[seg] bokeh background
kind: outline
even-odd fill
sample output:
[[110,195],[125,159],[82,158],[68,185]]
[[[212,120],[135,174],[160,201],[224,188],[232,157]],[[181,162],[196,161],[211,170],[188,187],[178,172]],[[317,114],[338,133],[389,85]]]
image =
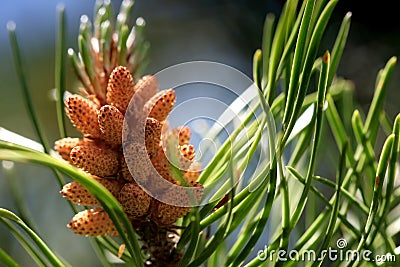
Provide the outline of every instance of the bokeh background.
[[[145,36],[151,45],[147,73],[155,73],[169,66],[179,63],[196,60],[208,60],[223,63],[233,67],[252,77],[252,54],[261,44],[263,22],[267,13],[272,12],[278,17],[284,1],[280,0],[251,1],[239,0],[232,1],[224,0],[166,0],[162,1],[150,0],[136,0],[133,17],[141,16],[147,21]],[[7,22],[11,20],[17,24],[17,36],[21,46],[24,64],[36,109],[42,124],[46,129],[47,139],[51,143],[58,139],[56,121],[55,104],[50,97],[50,92],[54,85],[55,44],[57,24],[56,6],[62,2],[66,7],[67,30],[67,47],[77,48],[76,39],[79,27],[79,17],[84,14],[92,18],[95,0],[59,0],[36,1],[26,0],[3,1],[0,11],[0,126],[34,140],[38,140],[23,104],[21,90],[15,72],[6,27]],[[376,74],[385,64],[390,57],[400,55],[400,20],[396,12],[395,1],[381,1],[371,4],[340,0],[335,10],[321,47],[321,52],[331,48],[342,19],[346,12],[351,11],[353,15],[348,42],[337,74],[353,81],[355,86],[355,97],[362,109],[366,110],[372,98]],[[86,238],[74,235],[65,227],[72,214],[66,202],[58,193],[58,186],[51,171],[38,166],[16,164],[13,176],[9,176],[0,165],[0,206],[13,210],[17,209],[10,188],[10,178],[19,184],[29,210],[42,238],[56,251],[68,260],[74,266],[99,266],[98,261]],[[2,224],[0,227],[0,246],[18,260],[22,266],[32,266],[32,261]],[[400,68],[396,65],[388,90],[386,107],[392,119],[400,110]],[[67,90],[74,90],[75,78],[72,74],[70,65],[67,65]],[[117,12],[122,1],[111,1]]]

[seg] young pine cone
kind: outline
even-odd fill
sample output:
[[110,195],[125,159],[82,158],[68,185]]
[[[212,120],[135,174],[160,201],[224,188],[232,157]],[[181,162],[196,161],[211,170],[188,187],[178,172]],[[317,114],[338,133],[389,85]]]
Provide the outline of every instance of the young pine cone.
[[[55,148],[63,159],[75,166],[87,172],[115,196],[132,222],[150,222],[163,227],[168,227],[184,216],[190,211],[190,207],[179,207],[160,202],[149,195],[136,183],[150,178],[148,168],[139,160],[135,160],[135,156],[139,158],[139,153],[145,153],[161,177],[174,184],[181,184],[170,169],[169,155],[177,156],[182,175],[191,187],[196,187],[196,200],[200,200],[202,193],[202,188],[200,184],[195,182],[200,172],[198,166],[193,164],[194,148],[190,143],[190,130],[187,126],[169,130],[162,130],[168,115],[175,105],[175,97],[174,90],[170,89],[157,92],[158,83],[155,77],[150,75],[144,76],[135,83],[131,74],[128,69],[122,66],[117,66],[112,72],[108,80],[106,91],[102,95],[106,95],[106,102],[101,104],[96,95],[84,96],[76,94],[72,94],[65,99],[66,114],[76,129],[82,133],[82,138],[66,138],[55,141]],[[77,204],[92,207],[92,209],[82,211],[75,215],[68,225],[75,233],[88,236],[107,235],[117,235],[116,229],[98,201],[82,186],[76,180],[63,186],[61,193],[65,198]],[[141,151],[133,144],[126,152],[130,157],[125,159],[122,149],[122,134],[124,122],[124,117],[130,101],[133,96],[138,97],[143,103],[143,111],[148,115],[145,126],[145,151]],[[138,168],[139,177],[133,178],[129,170]],[[189,195],[179,195],[174,198],[189,201]]]

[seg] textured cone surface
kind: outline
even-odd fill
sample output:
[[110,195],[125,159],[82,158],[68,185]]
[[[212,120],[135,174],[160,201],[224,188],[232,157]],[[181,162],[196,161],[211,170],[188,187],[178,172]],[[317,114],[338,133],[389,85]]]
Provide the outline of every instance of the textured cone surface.
[[65,105],[66,113],[74,126],[86,136],[89,136],[93,138],[98,138],[101,136],[101,132],[99,126],[97,122],[97,107],[95,103],[84,97],[79,95],[74,94],[70,96],[65,100]]
[[67,226],[69,228],[75,233],[80,235],[91,236],[118,236],[118,233],[112,221],[104,210],[100,208],[93,209],[85,210],[80,212],[75,215]]
[[191,208],[189,207],[179,207],[170,205],[160,202],[157,201],[157,203],[152,211],[151,216],[152,214],[152,218],[157,224],[162,225],[170,225],[174,223],[180,218],[184,216],[189,212]]
[[[176,222],[180,218],[186,215],[191,209],[190,204],[198,205],[200,202],[204,192],[204,188],[200,183],[196,182],[190,182],[191,190],[189,191],[178,191],[166,192],[162,197],[166,202],[173,203],[179,203],[183,206],[175,206],[164,203],[158,202],[156,203],[151,211],[151,216],[155,222],[161,225],[170,225]],[[188,194],[192,194],[191,196]]]
[[182,145],[180,148],[181,155],[186,159],[190,161],[192,161],[194,159],[195,155],[195,149],[193,145]]
[[134,82],[131,74],[127,68],[122,66],[117,66],[112,72],[108,81],[106,98],[108,104],[111,104],[119,109],[123,113],[124,113],[134,93]]
[[[130,171],[131,176],[134,175],[136,180],[143,184],[147,182],[147,178],[150,173],[150,168],[149,163],[147,163],[145,159],[148,157],[145,147],[143,145],[136,143],[131,143],[125,145],[124,149],[125,161],[129,171]],[[123,176],[127,179],[128,177]]]
[[185,126],[181,126],[173,129],[169,132],[168,131],[167,135],[173,135],[178,136],[179,144],[181,146],[189,144],[189,143],[191,136],[191,132],[189,127]]
[[122,141],[122,131],[124,116],[115,106],[111,105],[105,105],[99,110],[98,117],[98,122],[105,141],[111,145],[121,145]]
[[103,147],[98,146],[94,143],[90,144],[87,144],[74,147],[71,151],[70,155],[72,162],[75,166],[84,170],[94,175],[99,176],[110,176],[116,174],[119,168],[118,153],[110,149]]
[[[91,206],[101,206],[97,199],[86,190],[81,184],[76,181],[73,181],[63,186],[63,188],[60,192],[64,197],[73,202],[80,205]],[[93,180],[94,179],[104,186],[114,197],[117,197],[120,191],[124,184],[121,180],[113,179],[109,179],[97,177],[93,176]]]
[[147,75],[138,80],[134,87],[135,95],[135,104],[139,106],[143,107],[148,100],[157,93],[158,83],[158,82],[155,76],[149,75]]
[[127,165],[124,157],[122,156],[120,159],[120,177],[121,177],[125,180],[129,182],[135,182],[134,178],[133,178]]
[[68,137],[56,141],[54,147],[54,148],[58,153],[64,160],[70,161],[70,153],[72,149],[76,146],[80,145],[84,143],[84,141],[78,138],[72,138]]
[[124,185],[119,194],[118,199],[125,211],[130,217],[137,218],[144,216],[148,211],[151,201],[151,197],[140,188],[140,186],[135,183],[128,183]]
[[174,205],[176,205],[180,207],[189,207],[191,206],[200,204],[204,191],[204,187],[198,182],[194,181],[192,181],[188,183],[189,187],[182,187],[178,190],[172,188],[167,191],[166,190],[162,196],[162,198],[165,203],[174,203]]
[[158,151],[160,144],[162,125],[159,121],[153,118],[149,118],[146,120],[145,137],[145,143],[147,151],[148,154],[150,158],[155,157],[158,152]]
[[[174,184],[178,184],[171,171],[171,166],[169,161],[164,152],[164,151],[161,146],[159,146],[159,150],[156,156],[151,161],[154,167],[158,174],[157,175],[162,177],[166,180]],[[156,183],[155,181],[152,182]],[[162,188],[159,189],[162,190]]]
[[166,137],[163,142],[165,153],[170,163],[181,170],[187,171],[193,161],[191,161],[194,157],[194,146],[183,145],[182,147],[179,147],[179,136],[171,131]]
[[174,106],[176,100],[174,90],[170,89],[166,90],[161,91],[152,97],[146,104],[144,108],[145,112],[149,114],[148,117],[151,117],[156,119],[161,122],[163,122],[171,111]]
[[185,126],[179,128],[179,145],[181,146],[189,144],[189,143],[191,136],[191,132],[189,127]]

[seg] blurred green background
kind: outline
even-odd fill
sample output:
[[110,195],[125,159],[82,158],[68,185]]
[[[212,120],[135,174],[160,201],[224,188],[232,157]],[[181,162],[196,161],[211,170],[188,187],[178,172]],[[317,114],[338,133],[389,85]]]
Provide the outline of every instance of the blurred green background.
[[[254,51],[260,47],[264,18],[267,13],[272,12],[278,17],[284,1],[207,0],[203,1],[185,0],[136,0],[133,18],[140,16],[146,20],[145,36],[151,45],[147,73],[155,73],[174,64],[196,60],[208,60],[223,63],[233,67],[252,77],[252,59]],[[0,11],[0,126],[34,140],[38,140],[23,104],[21,90],[15,72],[6,27],[7,22],[11,20],[17,24],[17,36],[20,43],[26,73],[36,109],[42,124],[45,128],[49,144],[58,139],[56,120],[55,103],[51,100],[50,92],[54,85],[55,44],[57,24],[56,6],[60,3],[65,4],[67,24],[67,47],[77,48],[76,38],[78,33],[80,15],[85,14],[92,18],[95,1],[51,0],[45,1],[16,0],[3,2]],[[394,4],[389,1],[379,1],[379,5],[370,6],[352,1],[339,1],[321,48],[321,54],[332,45],[342,19],[347,11],[352,11],[353,15],[348,42],[337,74],[354,81],[356,99],[362,109],[366,110],[371,100],[377,72],[382,68],[390,57],[400,55],[400,21],[396,17]],[[86,238],[72,234],[65,226],[71,218],[72,213],[66,202],[58,193],[58,185],[51,171],[37,166],[15,164],[13,177],[9,177],[4,169],[0,167],[0,207],[16,210],[8,178],[14,179],[19,183],[28,207],[41,236],[51,247],[75,266],[98,266],[98,262]],[[0,227],[0,246],[15,257],[22,266],[32,266],[32,261],[2,224]],[[387,94],[386,108],[393,119],[400,110],[400,69],[396,66]],[[76,90],[76,81],[67,63],[67,90]],[[121,1],[112,1],[115,12],[119,8]],[[69,131],[74,132],[70,126]]]

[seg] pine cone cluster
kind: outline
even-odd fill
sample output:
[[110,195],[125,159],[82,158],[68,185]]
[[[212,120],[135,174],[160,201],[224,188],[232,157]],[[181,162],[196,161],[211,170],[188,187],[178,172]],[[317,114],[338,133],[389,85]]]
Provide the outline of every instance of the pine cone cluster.
[[[189,212],[193,203],[198,204],[203,194],[203,186],[196,181],[200,173],[200,165],[193,161],[195,154],[194,147],[189,143],[191,136],[190,129],[185,126],[169,129],[167,118],[175,104],[175,93],[173,89],[158,90],[159,85],[155,75],[141,75],[146,65],[145,57],[148,45],[142,34],[145,23],[143,18],[138,18],[133,28],[128,25],[133,5],[133,0],[123,0],[116,21],[110,1],[96,1],[93,25],[86,15],[81,16],[80,31],[78,39],[78,54],[72,48],[67,51],[75,73],[82,85],[79,89],[79,93],[66,96],[64,100],[66,114],[74,126],[82,135],[78,137],[68,137],[56,141],[54,147],[63,159],[86,172],[112,194],[120,203],[141,241],[142,251],[147,257],[144,264],[148,266],[178,266],[182,253],[175,248],[179,237],[175,230],[175,222]],[[76,181],[64,185],[60,193],[67,199],[86,208],[74,216],[67,226],[76,234],[87,236],[118,236],[118,231],[98,200]],[[178,185],[185,190],[170,190]],[[151,191],[146,186],[151,185]]]
[[[150,75],[144,76],[135,83],[128,69],[122,66],[117,66],[112,72],[107,83],[105,104],[100,102],[94,94],[88,97],[76,94],[69,95],[65,100],[66,113],[72,123],[82,134],[83,138],[63,138],[55,142],[55,149],[63,159],[75,166],[87,172],[117,198],[127,215],[134,223],[151,221],[160,226],[166,226],[171,225],[190,211],[190,207],[173,206],[154,199],[139,186],[136,181],[152,179],[151,173],[141,160],[136,160],[135,155],[139,150],[135,150],[135,145],[125,151],[129,158],[125,158],[122,147],[122,134],[124,122],[124,116],[131,98],[136,94],[145,102],[144,109],[149,111],[145,127],[145,145],[147,156],[160,176],[169,182],[178,185],[182,184],[171,170],[168,155],[174,153],[180,157],[182,176],[189,185],[199,188],[197,197],[201,197],[201,186],[196,180],[200,172],[197,165],[192,164],[194,156],[194,147],[189,144],[190,138],[190,130],[187,126],[164,130],[163,125],[167,123],[166,119],[175,104],[175,97],[174,90],[170,89],[157,92],[158,84],[156,78]],[[75,233],[88,236],[109,235],[118,235],[116,228],[101,207],[100,203],[81,185],[76,180],[64,185],[61,193],[64,197],[80,205],[88,206],[94,208],[77,213],[68,225]],[[129,170],[128,165],[141,171],[141,177],[133,177]],[[189,196],[174,196],[183,200]]]

